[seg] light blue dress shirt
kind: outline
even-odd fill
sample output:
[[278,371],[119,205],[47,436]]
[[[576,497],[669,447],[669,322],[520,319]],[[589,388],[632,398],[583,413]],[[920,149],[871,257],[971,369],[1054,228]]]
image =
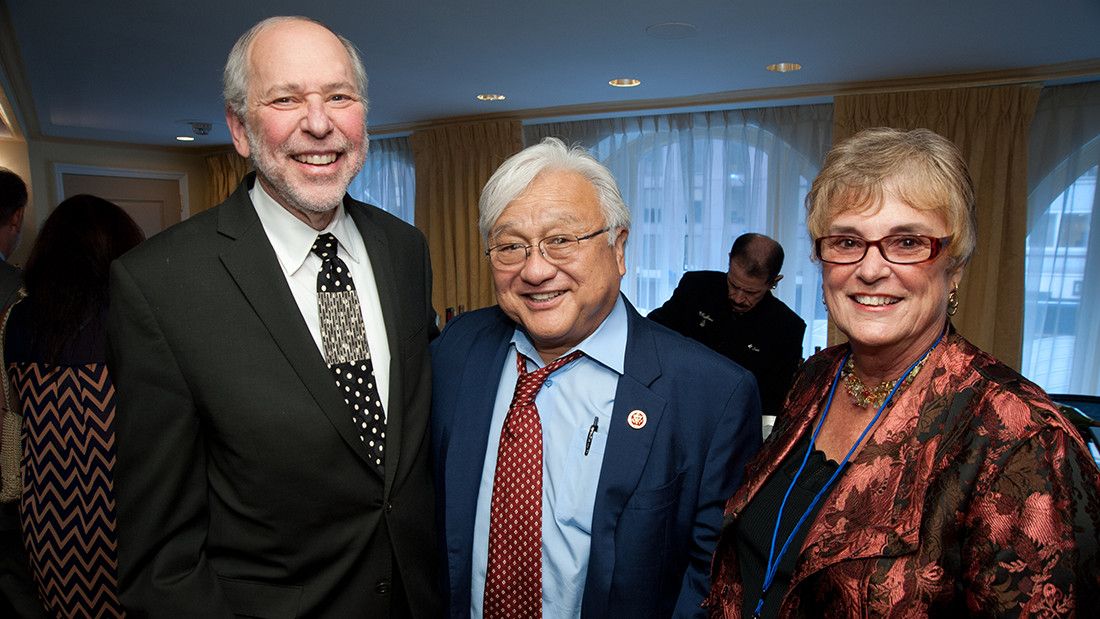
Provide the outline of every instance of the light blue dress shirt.
[[[624,302],[620,296],[610,314],[590,336],[568,352],[580,349],[585,355],[550,375],[535,399],[543,429],[542,601],[544,617],[577,617],[580,613],[591,546],[590,539],[593,510],[618,380],[623,373],[627,335],[627,316]],[[471,593],[471,617],[479,619],[482,615],[487,564],[491,500],[501,431],[517,383],[516,350],[527,358],[528,372],[545,365],[527,336],[517,327],[505,360],[496,397],[478,498],[473,537]],[[590,446],[586,447],[590,431],[598,418]]]

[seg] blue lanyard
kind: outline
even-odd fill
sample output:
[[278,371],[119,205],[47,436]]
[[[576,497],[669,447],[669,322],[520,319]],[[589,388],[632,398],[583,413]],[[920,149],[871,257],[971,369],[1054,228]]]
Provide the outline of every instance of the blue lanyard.
[[766,594],[777,572],[780,561],[787,550],[797,532],[843,470],[854,452],[877,421],[907,377],[938,345],[946,333],[946,328],[929,349],[902,374],[870,422],[869,422],[832,475],[817,493],[795,525],[777,554],[775,548],[783,513],[789,497],[799,477],[803,472],[829,410],[844,367],[851,354],[850,350],[842,360],[832,382],[826,404],[819,421],[815,428],[801,464],[786,492],[780,506],[772,536],[766,570],[760,597],[754,611],[754,617],[760,617],[763,607]]

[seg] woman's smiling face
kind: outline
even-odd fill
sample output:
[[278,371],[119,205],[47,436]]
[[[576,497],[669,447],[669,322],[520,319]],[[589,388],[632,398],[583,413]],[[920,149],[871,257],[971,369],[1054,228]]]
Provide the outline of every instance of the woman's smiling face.
[[[831,317],[840,331],[848,337],[856,353],[889,355],[906,364],[930,346],[940,334],[946,321],[947,296],[961,276],[961,269],[953,267],[946,251],[931,260],[916,264],[896,264],[886,261],[877,247],[869,247],[863,259],[857,263],[845,265],[822,263],[824,296]],[[868,208],[841,211],[829,225],[827,234],[856,236],[868,240],[876,240],[888,235],[915,234],[938,238],[950,235],[949,225],[938,212],[913,208],[886,190],[881,202]]]

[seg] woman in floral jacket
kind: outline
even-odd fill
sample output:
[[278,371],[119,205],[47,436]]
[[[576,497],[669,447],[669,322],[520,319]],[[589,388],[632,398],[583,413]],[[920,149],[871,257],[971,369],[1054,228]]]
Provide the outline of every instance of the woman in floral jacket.
[[746,469],[745,483],[727,504],[725,525],[715,554],[708,606],[712,617],[873,616],[1069,616],[1094,612],[1100,598],[1100,474],[1076,432],[1042,390],[955,333],[948,320],[958,307],[957,289],[975,242],[972,184],[960,155],[950,142],[927,130],[874,129],[862,132],[832,150],[807,199],[808,225],[823,272],[823,293],[830,315],[849,341],[813,357],[802,367],[768,443]]

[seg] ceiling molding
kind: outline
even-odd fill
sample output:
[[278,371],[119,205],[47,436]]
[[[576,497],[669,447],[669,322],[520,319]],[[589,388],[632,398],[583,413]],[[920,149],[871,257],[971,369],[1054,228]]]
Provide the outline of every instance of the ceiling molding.
[[874,81],[817,84],[789,87],[737,90],[685,97],[538,108],[446,118],[422,122],[374,126],[370,127],[371,135],[381,137],[385,135],[407,133],[422,129],[444,125],[483,121],[512,119],[523,120],[592,115],[609,115],[650,111],[674,110],[678,108],[735,106],[750,103],[769,103],[846,95],[989,86],[1095,77],[1100,79],[1100,58],[1083,61],[1013,69],[960,74],[921,76]]
[[[13,133],[21,138],[27,136],[38,138],[41,134],[38,119],[22,59],[6,0],[0,0],[0,71],[6,76],[10,91],[11,100],[6,99],[5,93],[0,92],[0,105],[6,105],[2,112]],[[24,126],[21,133],[18,120],[21,116]]]
[[198,146],[179,146],[121,142],[115,141],[46,136],[41,136],[33,140],[39,144],[52,144],[69,145],[85,147],[99,147],[115,149],[136,149],[185,155],[206,156],[225,153],[234,149],[232,144],[214,144]]
[[23,142],[22,136],[18,129],[18,124],[11,120],[13,113],[1,88],[0,90],[0,141],[16,141]]
[[3,85],[3,81],[0,81],[0,141],[24,141],[23,137],[12,106],[8,99]]

